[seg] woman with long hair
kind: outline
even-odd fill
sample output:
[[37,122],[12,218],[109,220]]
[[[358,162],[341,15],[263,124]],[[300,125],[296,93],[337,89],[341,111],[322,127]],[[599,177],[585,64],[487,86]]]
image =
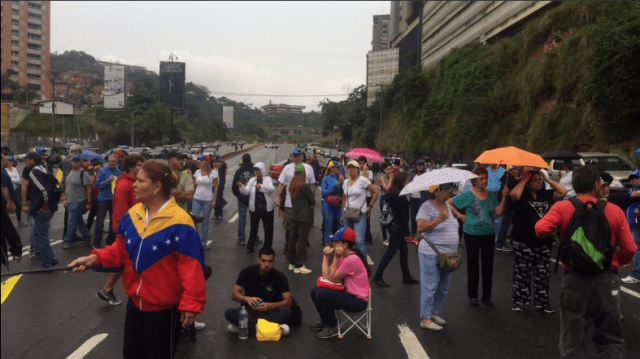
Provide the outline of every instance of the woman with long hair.
[[193,174],[194,180],[196,187],[192,203],[192,212],[195,216],[202,217],[203,221],[196,226],[200,226],[200,238],[203,249],[207,250],[211,247],[207,243],[207,239],[209,227],[210,214],[212,209],[215,208],[218,194],[218,171],[211,168],[210,157],[204,155],[198,158],[198,165],[200,169]]
[[306,175],[304,166],[301,164],[297,164],[294,169],[294,176],[288,186],[292,204],[292,208],[290,216],[291,225],[290,240],[288,246],[289,266],[289,270],[293,270],[297,274],[310,274],[312,271],[304,266],[306,258],[306,248],[312,221],[311,219],[312,213],[308,208],[315,205],[315,198],[308,183],[306,183]]
[[400,248],[400,265],[404,284],[417,284],[420,282],[411,276],[408,266],[408,247],[407,242],[404,238],[409,234],[409,202],[405,196],[399,194],[408,182],[408,174],[405,172],[398,172],[394,177],[388,192],[384,199],[389,205],[393,214],[393,220],[388,226],[390,238],[388,247],[380,262],[372,281],[374,283],[381,287],[387,287],[389,286],[382,278],[385,269]]
[[[349,208],[357,209],[360,213],[360,217],[356,220],[344,218],[344,211],[343,214],[343,224],[348,227],[354,230],[356,234],[355,245],[361,251],[365,258],[367,258],[367,252],[365,240],[366,230],[366,220],[371,211],[372,207],[379,195],[378,189],[366,178],[360,175],[359,163],[352,159],[347,165],[347,169],[349,177],[343,184],[344,194],[342,204],[343,211]],[[372,197],[368,206],[366,199],[367,191],[372,192]]]
[[[488,171],[484,166],[478,166],[471,171],[479,177],[471,180],[473,187],[468,191],[446,201],[452,207],[452,213],[464,223],[463,228],[465,244],[467,252],[468,296],[472,305],[478,305],[478,290],[480,274],[479,266],[482,262],[482,301],[485,305],[492,306],[491,296],[494,255],[495,232],[493,220],[493,215],[502,216],[509,191],[508,187],[504,186],[502,199],[500,203],[492,192],[487,190],[488,178]],[[458,209],[465,210],[465,214],[461,214]]]
[[[384,203],[384,197],[387,193],[391,186],[394,177],[393,172],[393,166],[388,162],[386,162],[380,166],[383,171],[383,176],[379,176],[380,190],[380,210],[382,211]],[[381,230],[383,238],[383,244],[388,246],[387,231],[388,231],[386,227],[381,226]]]
[[[360,312],[367,308],[370,292],[369,277],[371,273],[366,257],[355,245],[356,234],[351,228],[341,227],[331,238],[334,247],[323,247],[322,278],[335,283],[343,283],[345,287],[344,291],[334,289],[314,287],[311,292],[311,297],[322,320],[310,326],[310,330],[320,331],[317,336],[324,339],[338,335],[337,322],[334,310],[341,309],[351,312]],[[334,253],[333,261],[329,262],[331,253]]]
[[179,180],[167,164],[151,160],[143,165],[133,186],[136,198],[140,202],[132,207],[119,222],[116,243],[101,249],[94,249],[89,256],[78,258],[68,265],[75,272],[83,272],[87,266],[110,268],[124,267],[123,280],[125,291],[130,298],[127,304],[125,320],[123,358],[173,358],[181,327],[188,327],[194,324],[196,314],[201,313],[206,303],[206,293],[204,271],[204,253],[190,215],[176,204],[171,192]]
[[421,328],[437,331],[441,331],[447,322],[438,315],[441,309],[448,290],[452,272],[444,272],[437,265],[437,253],[433,250],[432,246],[442,253],[455,253],[459,242],[458,237],[458,223],[452,214],[450,206],[446,202],[451,196],[454,186],[453,182],[430,187],[431,198],[421,205],[417,215],[417,228],[422,237],[418,249],[421,276],[420,277],[421,290],[420,313],[421,320],[420,324]]

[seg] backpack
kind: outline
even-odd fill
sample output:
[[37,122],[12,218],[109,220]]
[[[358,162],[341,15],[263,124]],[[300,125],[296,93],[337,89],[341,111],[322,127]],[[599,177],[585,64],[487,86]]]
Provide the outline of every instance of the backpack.
[[[597,202],[589,201],[585,203],[574,197],[568,198],[575,208],[575,212],[567,225],[565,238],[558,252],[558,258],[572,270],[584,274],[596,274],[610,269],[614,250],[611,241],[611,230],[605,212],[606,201],[597,200]],[[556,273],[558,261],[556,261]]]
[[395,215],[392,211],[389,202],[382,199],[380,200],[384,201],[381,213],[379,217],[379,222],[381,226],[382,227],[386,227],[391,224],[395,216]]

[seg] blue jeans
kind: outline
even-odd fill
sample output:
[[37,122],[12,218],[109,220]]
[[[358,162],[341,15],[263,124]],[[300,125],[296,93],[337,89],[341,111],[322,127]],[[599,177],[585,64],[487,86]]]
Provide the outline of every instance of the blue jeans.
[[633,277],[633,278],[640,279],[640,227],[635,227],[637,228],[631,228],[631,232],[635,243],[638,248],[633,258],[633,268],[629,275]]
[[421,302],[420,314],[422,319],[431,319],[431,314],[438,314],[441,309],[448,290],[452,272],[443,272],[437,265],[437,256],[419,253],[419,257],[421,276],[420,274],[421,297],[420,304]]
[[360,216],[359,221],[355,222],[345,218],[344,221],[344,225],[354,230],[355,234],[356,234],[355,245],[362,253],[365,259],[367,259],[367,249],[365,241],[366,225],[366,215],[363,211]]
[[192,213],[196,216],[204,218],[202,222],[196,225],[199,230],[200,239],[202,244],[203,248],[206,246],[208,233],[211,208],[212,201],[204,201],[193,199],[192,204]]
[[30,250],[30,254],[39,254],[38,249],[37,243],[34,235],[35,229],[35,220],[33,215],[27,214],[28,216],[28,226],[29,234]]
[[335,315],[335,309],[341,309],[353,313],[357,313],[366,310],[368,303],[352,294],[346,292],[331,289],[314,287],[311,292],[311,297],[325,327],[336,328],[338,324]]
[[86,205],[87,201],[83,201],[76,204],[71,203],[67,203],[68,219],[68,228],[66,236],[64,237],[64,241],[71,244],[73,240],[73,236],[78,229],[82,235],[84,240],[91,243],[91,237],[89,233],[83,218],[83,210]]
[[246,220],[248,207],[248,203],[244,203],[243,201],[238,200],[238,217],[239,215],[238,222],[238,242],[245,242],[246,237],[245,234]]
[[34,219],[33,238],[40,256],[42,265],[46,268],[52,267],[52,261],[55,256],[50,244],[49,233],[49,223],[54,213],[48,212],[50,213],[38,213],[30,217]]
[[511,221],[512,214],[511,207],[511,202],[506,202],[504,212],[501,221],[500,226],[496,232],[498,235],[497,237],[496,248],[506,247],[506,242],[507,234]]
[[404,280],[409,280],[411,277],[408,265],[408,247],[407,242],[405,239],[405,234],[398,224],[393,223],[387,227],[390,234],[389,245],[381,260],[375,273],[375,277],[381,279],[384,271],[387,266],[395,255],[398,249],[400,249],[400,263],[402,274]]
[[222,210],[223,206],[228,202],[223,198],[224,188],[219,186],[218,189],[218,195],[216,205],[214,209],[214,216],[217,217],[221,217],[222,215]]
[[332,229],[334,222],[338,224],[342,215],[342,210],[341,206],[334,206],[330,205],[327,201],[322,201],[322,213],[324,221],[323,240],[324,243],[331,243],[329,237],[332,233]]

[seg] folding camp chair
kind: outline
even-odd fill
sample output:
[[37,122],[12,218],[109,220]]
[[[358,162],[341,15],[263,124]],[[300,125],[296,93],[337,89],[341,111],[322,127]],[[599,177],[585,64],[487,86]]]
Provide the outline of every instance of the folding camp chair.
[[[349,331],[355,326],[358,329],[370,339],[371,339],[371,315],[372,311],[371,302],[371,288],[369,294],[369,298],[367,308],[365,311],[357,313],[350,313],[343,310],[342,309],[336,310],[336,314],[338,323],[338,337],[341,338]],[[346,320],[340,321],[343,314]],[[348,328],[344,329],[348,324]]]

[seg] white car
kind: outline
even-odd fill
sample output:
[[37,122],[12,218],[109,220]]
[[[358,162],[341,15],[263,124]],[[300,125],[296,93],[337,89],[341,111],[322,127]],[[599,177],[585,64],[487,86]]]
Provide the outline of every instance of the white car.
[[269,148],[276,149],[279,147],[273,142],[268,143],[270,144],[265,145],[265,148]]

